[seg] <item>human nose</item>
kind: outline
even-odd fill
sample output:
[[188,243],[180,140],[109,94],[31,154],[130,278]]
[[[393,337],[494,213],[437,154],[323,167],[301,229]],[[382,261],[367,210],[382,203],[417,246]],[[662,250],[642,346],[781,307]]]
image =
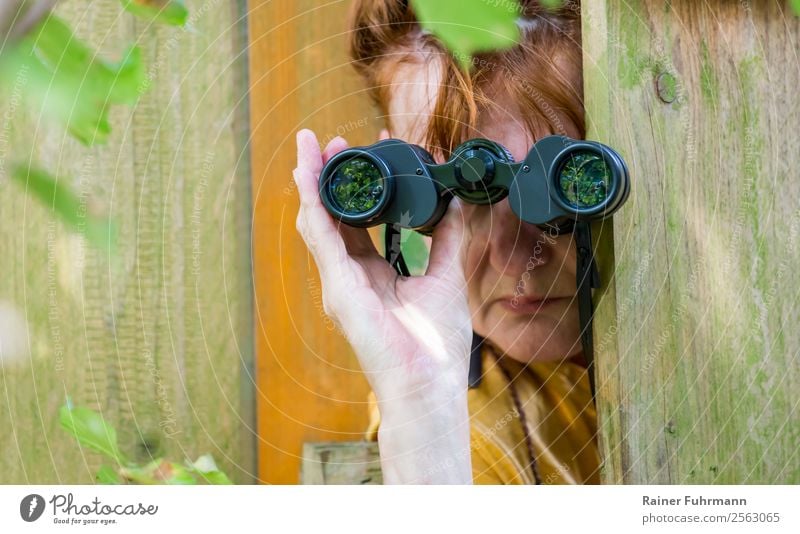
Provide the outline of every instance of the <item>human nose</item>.
[[534,225],[521,221],[512,210],[508,201],[504,201],[492,205],[489,236],[490,260],[492,266],[499,272],[512,277],[519,277],[526,271],[530,272],[547,264],[552,259],[553,253],[552,245],[554,240],[543,230]]

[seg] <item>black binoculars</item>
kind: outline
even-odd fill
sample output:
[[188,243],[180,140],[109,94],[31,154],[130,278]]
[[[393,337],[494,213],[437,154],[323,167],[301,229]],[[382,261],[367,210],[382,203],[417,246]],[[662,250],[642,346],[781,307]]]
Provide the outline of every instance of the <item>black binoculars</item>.
[[513,212],[522,220],[535,225],[562,227],[570,223],[603,219],[612,215],[627,199],[630,189],[628,170],[621,156],[609,147],[598,142],[575,140],[555,134],[536,141],[523,162],[516,162],[504,146],[486,139],[476,138],[459,145],[445,164],[436,164],[429,152],[419,146],[395,139],[384,140],[369,146],[349,148],[333,156],[324,167],[319,177],[319,189],[322,202],[333,217],[351,226],[366,227],[387,224],[416,230],[428,235],[444,214],[453,194],[471,204],[493,204],[508,197]]

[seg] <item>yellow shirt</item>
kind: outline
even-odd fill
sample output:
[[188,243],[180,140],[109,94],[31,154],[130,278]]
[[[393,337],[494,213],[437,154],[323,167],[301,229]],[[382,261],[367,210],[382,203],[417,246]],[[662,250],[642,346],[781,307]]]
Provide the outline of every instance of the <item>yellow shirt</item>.
[[[504,357],[502,363],[512,380],[526,419],[539,475],[543,484],[599,484],[599,454],[596,441],[596,413],[592,400],[586,369],[571,362],[556,362],[523,364]],[[468,403],[471,422],[471,452],[473,479],[476,484],[534,484],[534,478],[530,466],[530,458],[519,413],[513,399],[511,385],[500,367],[493,348],[487,342],[482,352],[483,366],[483,377],[479,386],[468,391]],[[375,441],[380,418],[374,396],[370,394],[371,420],[367,435],[368,439]]]

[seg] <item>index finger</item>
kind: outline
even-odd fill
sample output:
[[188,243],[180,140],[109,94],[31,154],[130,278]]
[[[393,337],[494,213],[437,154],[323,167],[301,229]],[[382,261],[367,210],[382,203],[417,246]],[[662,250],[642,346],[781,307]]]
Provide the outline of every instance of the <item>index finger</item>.
[[297,168],[302,169],[314,175],[319,175],[323,167],[322,154],[315,134],[310,129],[303,129],[298,132],[296,136],[297,148]]

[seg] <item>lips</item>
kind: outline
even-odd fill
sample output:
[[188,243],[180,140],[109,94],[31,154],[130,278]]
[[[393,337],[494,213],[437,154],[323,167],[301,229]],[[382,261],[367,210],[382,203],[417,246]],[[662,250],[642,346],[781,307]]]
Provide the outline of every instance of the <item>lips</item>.
[[547,308],[564,300],[562,297],[507,297],[499,299],[499,304],[505,309],[514,313],[527,314],[531,314]]

